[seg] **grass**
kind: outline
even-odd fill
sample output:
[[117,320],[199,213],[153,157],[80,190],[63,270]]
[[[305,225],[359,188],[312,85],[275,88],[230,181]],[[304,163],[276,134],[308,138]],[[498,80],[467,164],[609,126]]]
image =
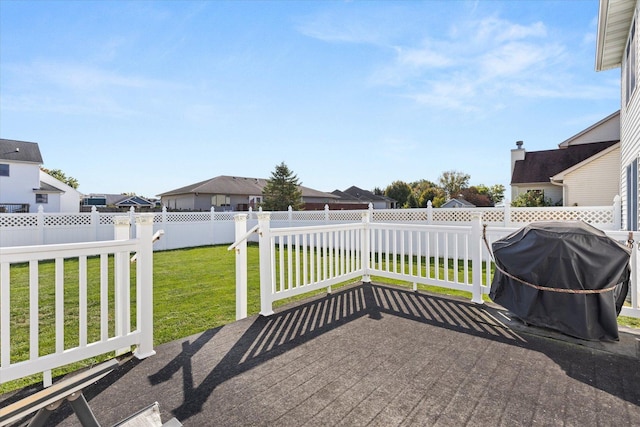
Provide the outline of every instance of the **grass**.
[[[235,255],[227,250],[227,246],[210,246],[158,252],[154,253],[154,345],[169,342],[235,321]],[[11,266],[11,362],[27,360],[29,356],[29,324],[28,311],[21,307],[28,307],[29,293],[29,266],[25,264]],[[55,336],[54,301],[54,261],[48,261],[39,263],[39,305],[40,355],[54,351]],[[65,290],[65,348],[76,346],[78,342],[78,259],[64,260]],[[100,317],[100,258],[90,258],[87,262],[87,314],[90,324],[98,325]],[[259,313],[259,280],[258,247],[251,243],[248,247],[248,315]],[[54,370],[52,374],[58,376],[111,358],[115,354],[108,354]],[[42,375],[36,375],[0,385],[0,394],[42,381]],[[470,293],[443,288],[419,285],[418,289],[471,299]],[[619,323],[625,326],[640,328],[640,319],[618,317]],[[373,281],[411,287],[410,282],[382,278],[374,276]],[[91,326],[88,331],[88,342],[99,339],[100,331],[99,326]],[[110,313],[113,313],[113,277],[108,281]],[[462,260],[457,266],[459,278],[464,276],[464,266]],[[112,337],[115,326],[112,316],[107,324]],[[452,280],[454,265],[450,262],[447,269],[448,277]],[[277,302],[275,307],[286,303],[306,296],[291,298]],[[135,309],[135,285],[131,294],[132,310]],[[440,278],[445,274],[444,266],[439,262]],[[113,257],[106,259],[112,272]],[[130,281],[135,284],[135,268]],[[400,258],[396,262],[396,268],[400,271]],[[135,323],[135,312],[131,312],[132,322]]]

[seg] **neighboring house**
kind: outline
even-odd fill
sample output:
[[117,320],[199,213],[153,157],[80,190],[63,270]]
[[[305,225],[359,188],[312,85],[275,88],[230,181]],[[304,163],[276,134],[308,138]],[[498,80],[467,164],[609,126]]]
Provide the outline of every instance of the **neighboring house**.
[[[187,210],[204,211],[213,208],[217,211],[246,211],[250,208],[257,209],[262,201],[262,192],[267,183],[266,179],[256,178],[225,176],[220,176],[163,193],[158,195],[161,199],[161,204],[169,209],[176,210]],[[337,196],[299,185],[306,210],[320,209],[338,198]]]
[[105,208],[127,210],[133,207],[137,210],[152,209],[156,207],[156,202],[139,196],[133,196],[122,194],[90,194],[82,196],[82,204],[83,210],[88,210],[94,206],[97,208]]
[[442,208],[469,208],[476,207],[475,205],[469,202],[462,197],[451,199],[445,203],[440,207]]
[[623,225],[628,230],[638,230],[638,206],[639,196],[638,171],[640,152],[640,95],[637,90],[638,82],[638,61],[640,57],[638,38],[638,16],[639,2],[635,0],[600,0],[598,20],[598,29],[596,45],[596,72],[621,67],[621,100],[620,123],[620,167],[619,171],[620,181],[619,191],[623,208]]
[[518,140],[516,149],[511,150],[511,199],[515,199],[521,194],[532,191],[540,192],[554,204],[566,206],[600,206],[611,205],[620,188],[620,112],[618,111],[559,144],[559,149],[528,152],[523,148],[523,142]]
[[370,191],[359,188],[355,186],[352,186],[342,192],[336,190],[332,193],[339,196],[344,200],[348,200],[352,203],[358,202],[367,205],[372,204],[374,209],[390,209],[397,208],[397,201],[384,195],[377,195]]
[[43,161],[39,147],[37,143],[4,139],[0,139],[0,212],[37,212],[38,206],[42,206],[44,212],[79,212],[80,192],[40,170]]

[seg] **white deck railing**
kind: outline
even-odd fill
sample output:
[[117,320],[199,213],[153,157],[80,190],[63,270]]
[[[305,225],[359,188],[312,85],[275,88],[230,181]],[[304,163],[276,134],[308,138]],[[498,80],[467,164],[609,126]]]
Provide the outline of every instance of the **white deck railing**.
[[[122,353],[137,345],[135,357],[143,358],[153,355],[153,254],[152,245],[153,215],[136,215],[138,239],[129,239],[129,217],[115,218],[115,240],[97,242],[0,248],[0,383],[43,372],[45,385],[50,385],[52,369],[110,352]],[[28,278],[25,282],[12,279],[12,265],[28,263]],[[131,306],[131,253],[136,253],[135,306]],[[22,325],[16,325],[16,321],[28,325],[28,343],[14,341],[13,336]],[[12,299],[12,294],[21,287],[27,287],[29,297],[23,306],[17,306],[17,298]],[[42,345],[44,329],[53,334],[55,343],[51,347]],[[28,345],[28,355],[18,358],[16,347]],[[54,293],[51,303],[44,303],[43,295]],[[68,271],[71,260],[78,271]],[[135,323],[131,318],[132,307],[136,314]],[[69,322],[70,312],[78,319]]]
[[[402,223],[370,223],[368,211],[362,211],[362,221],[358,223],[318,226],[271,228],[270,213],[258,214],[259,244],[261,314],[270,316],[275,301],[330,286],[342,282],[359,278],[364,282],[370,282],[372,275],[413,283],[414,289],[420,284],[471,292],[471,301],[482,304],[482,294],[489,294],[492,277],[492,258],[488,248],[495,241],[518,229],[484,225],[482,221],[482,212],[471,214],[471,225],[451,226],[421,225]],[[634,244],[631,256],[631,275],[628,304],[623,307],[621,315],[640,318],[640,291],[638,287],[638,245]],[[246,255],[237,264],[237,318],[246,317]],[[246,229],[247,214],[236,216],[236,243],[229,248],[236,248],[239,258],[247,248],[240,245],[248,236]],[[610,237],[625,243],[629,237],[629,232],[605,231]],[[637,241],[639,232],[630,236]]]

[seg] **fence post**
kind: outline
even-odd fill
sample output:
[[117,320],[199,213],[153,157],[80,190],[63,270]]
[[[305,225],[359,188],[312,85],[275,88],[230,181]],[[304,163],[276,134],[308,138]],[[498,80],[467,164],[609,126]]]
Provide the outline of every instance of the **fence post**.
[[268,316],[274,313],[272,307],[273,298],[272,296],[273,290],[272,259],[270,223],[270,212],[258,212],[259,236],[259,257],[260,279],[260,301],[261,309],[260,314],[264,316]]
[[369,215],[367,223],[368,222],[373,222],[374,218],[374,211],[373,204],[370,202],[368,205],[368,215]]
[[511,214],[510,203],[509,199],[505,199],[503,200],[504,206],[504,227],[510,227],[511,225]]
[[615,195],[613,202],[613,224],[614,230],[623,230],[622,217],[622,212],[621,199],[620,195]]
[[288,207],[288,226],[291,227],[292,227],[293,213],[292,207],[290,204]]
[[471,224],[470,249],[472,260],[472,302],[480,304],[483,304],[482,291],[482,227],[482,212],[470,212]]
[[[115,293],[114,297],[115,311],[115,332],[116,336],[122,336],[130,332],[130,298],[129,294],[130,280],[130,266],[128,253],[119,252],[114,255],[114,266],[115,270],[114,281]],[[130,220],[129,216],[114,216],[114,240],[128,240],[130,237]],[[116,350],[116,356],[124,354],[130,351],[129,346],[121,349]]]
[[96,206],[91,206],[91,214],[92,234],[92,238],[91,236],[92,241],[98,241],[98,230],[100,223],[100,216],[97,210]]
[[39,245],[44,245],[45,243],[45,226],[44,213],[44,209],[42,205],[38,205],[37,212],[37,220]]
[[361,251],[362,249],[361,259],[363,271],[362,282],[365,283],[371,283],[370,270],[370,230],[369,226],[370,220],[369,213],[372,209],[372,205],[370,203],[370,210],[362,212],[362,222]]
[[236,271],[236,321],[247,317],[247,240],[244,238],[247,231],[247,222],[248,214],[237,214],[234,216],[235,222],[235,241],[238,242],[242,239],[241,243],[238,244],[235,249],[236,255],[235,265]]
[[153,229],[154,213],[138,214],[136,220],[136,233],[138,241],[136,285],[137,299],[137,319],[136,324],[141,333],[140,342],[134,354],[137,359],[143,359],[153,355],[156,353],[153,348],[153,289]]
[[330,217],[329,208],[328,204],[325,204],[324,209],[324,216],[325,224],[328,225],[329,223]]
[[216,245],[215,237],[216,239],[215,227],[216,229],[216,215],[215,208],[213,205],[210,210],[211,226],[211,233],[212,231],[211,238],[212,244]]
[[433,209],[432,202],[430,199],[427,203],[427,224],[430,225],[433,223]]

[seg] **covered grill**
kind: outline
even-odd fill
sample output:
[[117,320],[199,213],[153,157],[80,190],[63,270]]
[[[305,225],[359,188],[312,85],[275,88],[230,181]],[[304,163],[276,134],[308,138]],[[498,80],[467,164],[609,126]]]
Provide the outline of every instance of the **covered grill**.
[[496,265],[496,271],[491,285],[490,298],[526,322],[538,326],[550,328],[575,337],[590,340],[618,340],[617,318],[628,292],[630,251],[623,245],[610,238],[603,232],[581,221],[573,222],[545,222],[533,223],[492,244],[492,249]]

